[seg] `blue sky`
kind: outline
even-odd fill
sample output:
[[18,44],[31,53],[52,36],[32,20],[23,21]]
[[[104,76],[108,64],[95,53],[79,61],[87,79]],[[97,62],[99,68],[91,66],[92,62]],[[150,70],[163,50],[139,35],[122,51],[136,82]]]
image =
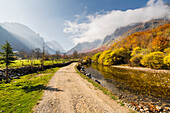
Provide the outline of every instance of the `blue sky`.
[[[149,0],[0,0],[0,22],[17,22],[25,25],[29,27],[34,31],[38,33],[43,37],[44,37],[45,41],[55,40],[59,42],[63,46],[65,50],[71,49],[75,44],[79,42],[88,41],[88,36],[94,37],[95,33],[90,32],[96,29],[91,27],[96,24],[92,24],[99,20],[105,20],[106,16],[113,15],[120,10],[120,13],[125,14],[125,12],[130,9],[133,10],[126,14],[130,14],[137,11],[137,9],[145,8]],[[114,31],[115,28],[120,26],[111,27],[114,30],[102,33],[100,36],[93,39],[94,40],[98,38],[100,39],[106,35]],[[111,28],[109,26],[104,26],[100,28]],[[170,2],[169,0],[164,0],[164,2]],[[157,1],[151,0],[150,1],[155,3]],[[152,17],[149,18],[143,20],[146,20],[152,18]],[[161,13],[167,13],[162,11]],[[159,17],[161,15],[156,15]],[[136,20],[131,22],[136,22]],[[106,22],[105,24],[110,24]],[[124,24],[126,25],[126,21]],[[121,16],[118,17],[121,18]],[[162,0],[157,0],[160,1]]]

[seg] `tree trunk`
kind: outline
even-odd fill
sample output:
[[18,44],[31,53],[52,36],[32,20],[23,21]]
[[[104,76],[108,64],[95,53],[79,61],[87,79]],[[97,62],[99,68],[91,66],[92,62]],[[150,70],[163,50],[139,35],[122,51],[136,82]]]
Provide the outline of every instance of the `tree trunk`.
[[8,75],[8,65],[6,65],[6,82],[8,83],[9,82]]

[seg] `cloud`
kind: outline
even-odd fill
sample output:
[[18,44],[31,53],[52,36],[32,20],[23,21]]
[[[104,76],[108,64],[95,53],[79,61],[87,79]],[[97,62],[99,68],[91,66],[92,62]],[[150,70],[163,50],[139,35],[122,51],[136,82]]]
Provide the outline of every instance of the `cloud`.
[[149,0],[146,5],[145,7],[140,8],[131,10],[131,9],[124,11],[118,10],[114,10],[106,12],[107,11],[98,12],[93,15],[88,15],[84,17],[83,17],[85,21],[83,22],[79,22],[80,19],[82,19],[80,14],[75,17],[77,17],[74,22],[69,21],[65,21],[65,27],[63,31],[66,33],[71,33],[70,39],[71,37],[71,39],[75,44],[83,42],[91,42],[97,39],[102,39],[106,36],[111,34],[112,33],[116,30],[116,28],[138,22],[144,22],[148,21],[152,19],[156,19],[164,17],[170,19],[170,8],[166,5],[164,4],[163,0]]

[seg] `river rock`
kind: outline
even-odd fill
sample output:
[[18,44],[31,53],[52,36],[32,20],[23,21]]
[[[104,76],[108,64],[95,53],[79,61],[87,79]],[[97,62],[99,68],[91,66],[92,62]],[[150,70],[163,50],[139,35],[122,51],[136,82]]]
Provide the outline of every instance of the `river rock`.
[[87,73],[86,76],[90,78],[91,78],[91,74],[89,73]]
[[102,84],[97,80],[94,81],[97,82],[98,84]]

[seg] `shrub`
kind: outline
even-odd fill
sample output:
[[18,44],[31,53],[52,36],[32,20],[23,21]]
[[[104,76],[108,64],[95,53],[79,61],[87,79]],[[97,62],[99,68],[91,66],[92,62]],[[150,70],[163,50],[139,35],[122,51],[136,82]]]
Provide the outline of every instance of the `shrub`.
[[131,56],[133,56],[141,52],[141,48],[140,47],[136,47],[136,49],[135,47],[131,54]]
[[121,48],[116,50],[111,54],[113,58],[113,63],[115,64],[119,64],[128,63],[130,57],[130,53],[127,49]]
[[108,54],[106,54],[104,60],[103,64],[106,65],[118,64],[127,63],[129,59],[130,55],[130,54],[126,49],[122,48],[118,49],[117,49],[113,51]]
[[150,68],[153,68],[158,69],[162,67],[163,66],[163,62],[164,54],[163,52],[153,52],[151,53],[142,57],[144,58],[141,60],[141,64]]
[[141,61],[143,55],[139,54],[138,55],[131,57],[130,62],[132,66],[140,66],[141,65],[140,61]]
[[150,53],[152,52],[148,49],[141,49],[140,54],[145,55],[149,54]]
[[166,55],[170,54],[170,47],[165,49],[164,48],[164,52]]
[[90,57],[86,57],[83,63],[91,63],[91,58]]
[[113,60],[111,54],[106,54],[105,57],[103,64],[106,65],[112,65],[113,64]]
[[105,55],[110,53],[112,51],[108,50],[104,50],[106,51],[102,52],[98,59],[98,63],[103,64],[105,56]]
[[101,53],[102,52],[98,53],[97,52],[94,56],[93,54],[92,61],[93,61],[97,63],[98,61],[99,56],[100,58]]
[[164,57],[164,64],[169,67],[170,65],[170,52],[169,55]]

